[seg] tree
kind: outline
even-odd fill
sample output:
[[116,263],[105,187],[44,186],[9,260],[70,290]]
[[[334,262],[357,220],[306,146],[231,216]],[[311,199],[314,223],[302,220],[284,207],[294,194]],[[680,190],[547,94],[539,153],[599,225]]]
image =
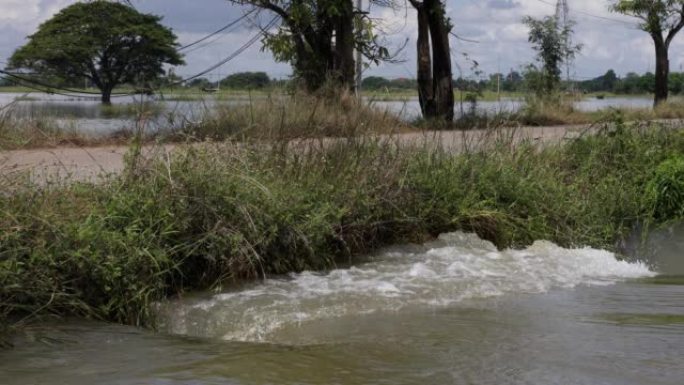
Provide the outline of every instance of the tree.
[[560,27],[557,18],[549,16],[539,19],[535,19],[528,16],[522,20],[530,29],[528,40],[532,44],[535,51],[537,50],[538,60],[542,65],[542,80],[541,87],[538,91],[544,94],[550,94],[556,89],[560,82],[562,70],[561,65],[574,59],[575,55],[581,50],[581,45],[574,46],[568,43],[572,34],[572,21]]
[[610,69],[603,75],[602,80],[602,88],[606,91],[614,91],[618,78],[614,70]]
[[376,90],[382,90],[390,87],[391,84],[389,80],[383,77],[371,76],[363,78],[362,85],[363,89]]
[[450,20],[446,15],[445,6],[441,0],[409,0],[411,4],[417,11],[418,28],[417,49],[417,74],[419,101],[424,118],[440,118],[449,122],[453,121],[454,113],[454,99],[449,37],[452,27]]
[[[295,77],[303,81],[305,87],[311,91],[317,90],[327,82],[331,81],[345,88],[352,88],[355,80],[355,70],[354,49],[360,49],[366,58],[376,63],[389,58],[389,53],[377,40],[373,32],[373,25],[367,17],[355,11],[352,0],[230,0],[239,4],[246,4],[272,12],[282,20],[282,25],[274,32],[265,30],[264,46],[272,51],[276,60],[291,63],[295,73]],[[358,27],[355,32],[355,21]]]
[[102,103],[110,104],[113,89],[119,84],[150,82],[164,75],[164,64],[179,65],[184,63],[177,49],[176,36],[167,28],[160,24],[161,17],[140,13],[128,5],[100,0],[87,3],[77,3],[63,9],[54,17],[40,25],[37,32],[29,37],[29,42],[15,51],[9,61],[10,67],[16,69],[23,68],[30,69],[48,76],[55,76],[68,80],[89,79],[102,93]]
[[612,6],[613,11],[641,19],[640,28],[649,34],[654,41],[656,61],[654,96],[654,106],[668,99],[669,58],[669,47],[674,37],[684,26],[684,0],[618,0]]
[[268,75],[264,72],[240,72],[232,74],[221,80],[221,85],[228,88],[239,89],[258,89],[266,87],[269,85],[271,81]]

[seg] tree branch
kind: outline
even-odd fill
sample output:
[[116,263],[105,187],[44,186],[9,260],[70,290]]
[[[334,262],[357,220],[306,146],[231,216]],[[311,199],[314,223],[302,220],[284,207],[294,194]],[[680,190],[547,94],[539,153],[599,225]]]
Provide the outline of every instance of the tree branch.
[[665,41],[666,47],[668,47],[675,36],[684,26],[684,5],[682,5],[682,7],[679,13],[679,20],[677,24],[669,31],[667,37]]

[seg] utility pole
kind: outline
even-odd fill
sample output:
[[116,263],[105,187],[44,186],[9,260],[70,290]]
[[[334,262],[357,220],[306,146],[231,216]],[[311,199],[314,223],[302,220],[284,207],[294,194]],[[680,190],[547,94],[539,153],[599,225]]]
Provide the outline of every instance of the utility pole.
[[[357,47],[356,56],[355,90],[357,98],[361,99],[362,95],[363,66],[361,49]],[[362,12],[363,0],[357,0],[356,4],[357,12],[357,39],[361,35],[362,31]]]
[[497,55],[497,100],[500,104],[501,99],[500,94],[500,90],[501,72],[500,59],[500,55]]
[[501,101],[500,92],[500,83],[501,73],[497,73],[497,101],[499,102]]
[[[567,0],[557,0],[556,5],[555,17],[558,28],[562,31],[571,26],[571,21],[569,13],[569,8]],[[572,91],[572,89],[570,78],[570,70],[571,64],[568,56],[565,56],[564,59],[566,67],[566,80]],[[564,48],[566,52],[570,50],[570,44],[569,37],[566,35],[563,42]]]

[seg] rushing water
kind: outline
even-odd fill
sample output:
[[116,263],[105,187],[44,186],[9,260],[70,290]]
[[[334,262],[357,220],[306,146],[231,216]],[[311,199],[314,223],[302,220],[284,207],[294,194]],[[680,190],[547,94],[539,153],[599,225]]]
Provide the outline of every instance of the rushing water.
[[462,233],[447,234],[426,245],[400,246],[384,250],[362,264],[321,274],[308,272],[275,278],[218,293],[208,293],[160,304],[161,333],[98,323],[71,322],[31,327],[17,339],[15,348],[0,353],[0,384],[425,384],[682,384],[684,373],[684,278],[655,275],[653,266],[668,267],[658,261],[663,251],[668,260],[682,256],[681,241],[684,228],[674,228],[653,236],[651,241],[669,245],[649,255],[648,263],[619,261],[611,253],[590,248],[566,250],[547,242],[538,242],[524,250],[497,251],[491,244]]
[[[53,119],[59,127],[92,134],[108,134],[123,130],[131,130],[135,125],[135,108],[131,108],[131,113],[112,113],[111,110],[103,109],[98,100],[91,98],[68,97],[35,93],[25,95],[16,93],[0,93],[0,107],[12,104],[12,111],[15,116]],[[230,105],[243,104],[248,102],[243,96],[228,100],[217,100],[209,95],[198,95],[204,100],[190,101],[168,101],[146,98],[146,101],[156,103],[158,112],[153,119],[147,121],[148,129],[153,131],[175,128],[187,123],[201,121],[216,105]],[[584,111],[595,111],[613,107],[636,108],[651,108],[653,99],[641,97],[635,98],[617,97],[602,99],[585,99],[575,103],[575,107]],[[383,101],[367,100],[376,108],[393,113],[404,119],[412,119],[420,116],[420,109],[417,99],[409,99],[405,101]],[[523,104],[520,100],[505,99],[500,101],[482,101],[477,103],[477,111],[491,113],[518,110]],[[113,101],[120,105],[135,105],[140,103],[140,96],[117,99]],[[460,106],[458,102],[455,111],[457,116],[461,114],[461,109],[468,111],[467,104]]]

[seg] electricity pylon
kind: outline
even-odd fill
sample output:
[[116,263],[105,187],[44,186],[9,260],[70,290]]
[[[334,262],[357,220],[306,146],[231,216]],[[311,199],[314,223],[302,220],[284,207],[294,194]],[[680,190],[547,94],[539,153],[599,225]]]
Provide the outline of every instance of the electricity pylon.
[[[556,9],[555,16],[557,25],[560,31],[567,32],[572,26],[572,21],[569,14],[569,8],[567,0],[557,0],[556,5]],[[566,55],[564,59],[566,67],[566,79],[569,85],[570,81],[570,75],[571,65],[569,56]],[[569,39],[569,35],[565,34],[563,44],[566,53],[569,52],[571,43]]]

